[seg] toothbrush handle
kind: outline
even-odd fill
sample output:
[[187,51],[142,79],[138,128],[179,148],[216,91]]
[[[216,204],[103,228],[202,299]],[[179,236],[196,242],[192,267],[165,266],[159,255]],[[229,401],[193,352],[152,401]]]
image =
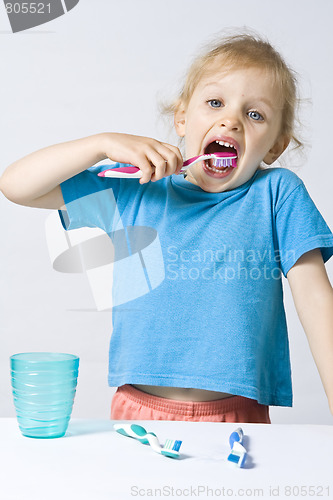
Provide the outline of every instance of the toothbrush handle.
[[98,173],[98,176],[103,177],[124,178],[141,178],[142,174],[141,170],[137,167],[133,166],[123,166],[125,167],[120,167],[108,169]]
[[234,432],[232,432],[229,438],[230,447],[233,448],[233,446],[235,442],[239,442],[241,444],[243,440],[243,431],[241,428],[237,428]]
[[114,429],[119,433],[128,437],[134,438],[138,440],[143,444],[149,444],[154,451],[161,454],[161,446],[156,435],[152,432],[147,432],[145,428],[139,425],[135,424],[114,424]]
[[184,167],[182,168],[187,167],[196,162],[199,160],[200,160],[206,155],[198,155],[200,156],[196,156],[189,159],[185,161],[184,160],[183,166]]

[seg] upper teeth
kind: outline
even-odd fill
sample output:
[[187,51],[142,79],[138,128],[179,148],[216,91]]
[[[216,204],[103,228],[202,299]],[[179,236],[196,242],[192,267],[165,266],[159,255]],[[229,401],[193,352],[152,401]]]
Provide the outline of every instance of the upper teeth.
[[235,148],[233,145],[228,143],[229,142],[220,141],[216,140],[216,143],[222,146]]

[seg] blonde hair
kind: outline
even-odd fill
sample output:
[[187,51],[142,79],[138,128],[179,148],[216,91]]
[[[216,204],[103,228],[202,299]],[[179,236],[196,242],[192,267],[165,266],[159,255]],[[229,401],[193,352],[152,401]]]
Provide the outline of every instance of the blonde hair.
[[296,136],[295,127],[297,106],[299,101],[297,93],[297,78],[295,73],[286,63],[282,57],[269,42],[257,34],[244,32],[240,34],[224,36],[207,49],[194,60],[187,73],[183,87],[177,98],[170,104],[164,106],[163,111],[168,114],[174,114],[182,103],[186,108],[199,81],[210,71],[216,71],[216,63],[220,60],[221,65],[229,69],[255,67],[266,70],[270,73],[277,88],[282,102],[282,125],[281,134],[287,136],[296,148],[303,147],[302,142]]

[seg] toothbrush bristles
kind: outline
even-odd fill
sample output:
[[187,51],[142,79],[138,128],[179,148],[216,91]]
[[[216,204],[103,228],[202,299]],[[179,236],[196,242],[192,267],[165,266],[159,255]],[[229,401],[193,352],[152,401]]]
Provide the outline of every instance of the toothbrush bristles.
[[173,445],[173,450],[178,451],[179,451],[180,447],[181,447],[182,441],[178,440],[176,440],[174,446]]
[[214,166],[218,168],[225,167],[223,168],[227,167],[232,166],[232,159],[230,158],[215,158],[214,161]]
[[166,450],[172,450],[178,452],[182,443],[182,441],[178,440],[175,441],[170,439],[167,439],[164,445],[163,449]]
[[171,439],[167,439],[164,445],[162,449],[161,447],[161,454],[165,456],[165,457],[174,458],[179,458],[179,449],[182,443],[182,441],[175,441]]
[[179,440],[175,440],[167,439],[162,449],[161,450],[161,454],[170,458],[179,458],[180,454],[179,455],[179,450],[182,443],[183,442]]

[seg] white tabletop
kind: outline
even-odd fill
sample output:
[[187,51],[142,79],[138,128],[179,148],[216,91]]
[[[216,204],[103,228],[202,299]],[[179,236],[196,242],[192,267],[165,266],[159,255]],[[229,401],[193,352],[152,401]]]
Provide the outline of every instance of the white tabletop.
[[15,418],[1,418],[0,423],[0,500],[117,500],[139,498],[200,498],[204,499],[237,497],[254,498],[333,498],[333,426],[241,424],[245,436],[244,444],[248,451],[247,467],[240,469],[234,467],[226,460],[230,450],[228,438],[231,432],[237,428],[238,424],[149,421],[136,422],[157,435],[162,444],[166,438],[183,440],[180,459],[171,459],[154,453],[148,445],[143,445],[137,441],[120,435],[113,430],[113,422],[105,420],[72,420],[64,438],[45,440],[26,438],[20,434]]

